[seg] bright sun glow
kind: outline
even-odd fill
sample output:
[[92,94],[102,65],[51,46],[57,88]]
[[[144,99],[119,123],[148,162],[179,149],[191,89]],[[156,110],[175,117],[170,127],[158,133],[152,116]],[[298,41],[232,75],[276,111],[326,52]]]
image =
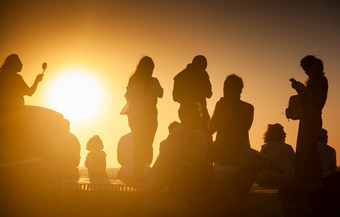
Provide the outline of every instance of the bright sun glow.
[[64,71],[53,80],[48,91],[48,98],[47,100],[49,107],[63,114],[66,118],[72,122],[80,123],[85,122],[93,118],[99,114],[100,110],[104,105],[104,92],[101,86],[97,80],[91,75],[91,73],[83,69],[77,68],[72,68]]

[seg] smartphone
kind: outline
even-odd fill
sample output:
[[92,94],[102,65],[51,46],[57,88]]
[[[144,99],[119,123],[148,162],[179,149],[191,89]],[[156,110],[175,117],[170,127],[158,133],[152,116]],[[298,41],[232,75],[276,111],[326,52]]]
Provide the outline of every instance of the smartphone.
[[42,65],[42,69],[45,70],[47,67],[47,63],[45,61]]

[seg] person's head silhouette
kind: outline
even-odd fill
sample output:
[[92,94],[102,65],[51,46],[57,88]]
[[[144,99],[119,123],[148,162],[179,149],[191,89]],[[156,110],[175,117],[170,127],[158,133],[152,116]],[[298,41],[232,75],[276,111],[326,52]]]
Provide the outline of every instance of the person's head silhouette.
[[319,77],[323,75],[324,73],[324,71],[323,62],[319,59],[314,56],[310,55],[309,55],[305,57],[300,61],[300,65],[308,76],[311,77]]
[[2,73],[3,72],[10,73],[16,73],[21,71],[23,65],[19,58],[17,54],[10,54],[5,60],[1,68]]
[[151,77],[155,66],[153,61],[152,58],[148,57],[149,56],[144,56],[139,62],[136,68],[135,74],[144,77]]
[[103,147],[103,143],[101,139],[98,135],[94,135],[94,136],[90,138],[86,145],[86,150],[91,151],[98,151],[102,150],[104,146]]
[[200,105],[197,103],[190,103],[186,104],[181,104],[181,105],[178,111],[179,118],[182,124],[188,127],[193,129],[197,129],[200,127],[201,123],[201,116]]
[[194,57],[192,61],[192,64],[196,66],[201,70],[205,70],[207,67],[207,59],[202,55],[198,55]]
[[242,92],[243,87],[243,83],[242,79],[238,76],[234,74],[228,75],[224,83],[224,90],[223,88],[224,97],[232,96],[235,97],[239,97]]
[[328,131],[324,129],[322,129],[320,133],[319,140],[319,141],[324,143],[327,144],[328,142]]
[[168,129],[169,133],[178,126],[180,125],[180,123],[176,121],[173,121],[173,122],[169,124]]
[[264,141],[265,143],[276,142],[278,143],[285,142],[286,134],[283,129],[283,126],[277,123],[275,124],[268,124],[268,126],[267,130],[264,135]]

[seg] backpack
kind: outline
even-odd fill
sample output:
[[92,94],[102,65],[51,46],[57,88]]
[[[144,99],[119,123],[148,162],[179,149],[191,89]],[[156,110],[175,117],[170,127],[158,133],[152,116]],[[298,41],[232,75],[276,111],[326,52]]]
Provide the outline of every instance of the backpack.
[[297,120],[301,119],[303,115],[303,109],[301,100],[301,96],[298,95],[294,95],[290,97],[288,107],[285,112],[286,116],[288,119]]

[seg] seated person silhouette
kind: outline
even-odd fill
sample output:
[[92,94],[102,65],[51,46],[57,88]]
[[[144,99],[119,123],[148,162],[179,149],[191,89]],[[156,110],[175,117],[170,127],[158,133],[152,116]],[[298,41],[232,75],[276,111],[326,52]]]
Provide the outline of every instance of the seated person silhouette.
[[70,133],[70,123],[67,119],[65,121],[59,124],[58,125],[58,130],[60,130],[56,141],[61,144],[57,144],[61,149],[61,154],[59,157],[62,159],[59,159],[61,163],[62,174],[64,179],[70,181],[78,181],[79,177],[79,172],[78,168],[80,161],[80,156],[81,146],[78,139],[77,138],[74,134]]
[[89,152],[86,158],[85,165],[87,167],[89,176],[90,182],[108,182],[108,177],[106,171],[106,154],[103,150],[103,143],[99,136],[95,135],[87,142],[86,147],[86,148]]
[[264,135],[264,140],[265,144],[262,145],[261,152],[266,159],[270,160],[272,165],[276,168],[280,169],[282,171],[272,170],[265,170],[259,173],[256,182],[261,186],[278,187],[284,184],[293,184],[295,180],[295,153],[292,147],[285,143],[286,134],[283,129],[282,125],[278,124],[269,124],[267,130]]
[[249,130],[251,127],[253,121],[254,107],[250,104],[241,100],[241,95],[243,87],[243,82],[241,78],[233,74],[227,77],[224,83],[223,91],[224,95],[216,104],[215,109],[209,124],[209,130],[213,133],[217,132],[216,137],[211,155],[212,160],[215,164],[214,166],[216,170],[233,171],[243,165],[240,159],[241,152],[250,149],[249,134]]
[[181,122],[176,128],[172,130],[167,138],[157,159],[151,171],[151,174],[147,189],[150,194],[159,192],[168,186],[169,191],[190,200],[195,194],[199,194],[200,190],[204,190],[205,184],[209,183],[210,174],[211,169],[210,164],[207,159],[207,147],[208,145],[206,137],[199,129],[201,116],[199,108],[199,104],[187,104],[180,107],[178,114]]
[[[173,129],[175,129],[178,125],[179,127],[180,123],[176,121],[173,121],[173,122],[169,124],[168,128],[169,134],[171,133]],[[159,148],[159,152],[161,152],[163,148],[164,144],[165,146],[166,140],[163,140],[160,144]]]
[[209,125],[209,129],[211,133],[217,132],[216,138],[213,145],[209,150],[209,157],[214,163],[215,178],[214,189],[214,197],[209,201],[212,205],[213,216],[221,216],[221,213],[226,216],[234,216],[238,213],[242,213],[246,215],[245,205],[249,191],[255,180],[258,173],[262,170],[263,164],[262,160],[256,151],[250,148],[249,135],[249,130],[253,121],[254,107],[250,104],[241,100],[241,94],[244,86],[241,78],[235,74],[231,74],[225,79],[223,90],[223,97],[217,102],[211,119]]
[[322,172],[323,178],[327,177],[331,174],[335,172],[336,172],[337,168],[336,157],[336,153],[335,149],[328,145],[328,131],[324,129],[322,129],[320,135],[319,140],[317,144],[318,150],[318,154],[319,152],[322,168]]
[[24,95],[32,96],[36,90],[39,82],[43,79],[43,74],[39,74],[36,78],[33,85],[30,87],[27,85],[21,75],[18,74],[18,72],[21,72],[23,65],[19,58],[17,54],[13,54],[8,56],[0,69],[0,103],[24,104]]
[[[136,175],[134,167],[133,156],[134,144],[134,140],[131,132],[128,133],[121,137],[118,143],[117,150],[117,159],[121,167],[118,172],[118,178],[122,179],[124,181],[137,181],[136,179]],[[152,163],[153,151],[152,147],[149,151],[149,159],[147,162],[147,164],[144,169],[143,176],[143,180],[138,180],[140,181],[147,180],[148,177],[150,172],[150,167],[148,166]]]

